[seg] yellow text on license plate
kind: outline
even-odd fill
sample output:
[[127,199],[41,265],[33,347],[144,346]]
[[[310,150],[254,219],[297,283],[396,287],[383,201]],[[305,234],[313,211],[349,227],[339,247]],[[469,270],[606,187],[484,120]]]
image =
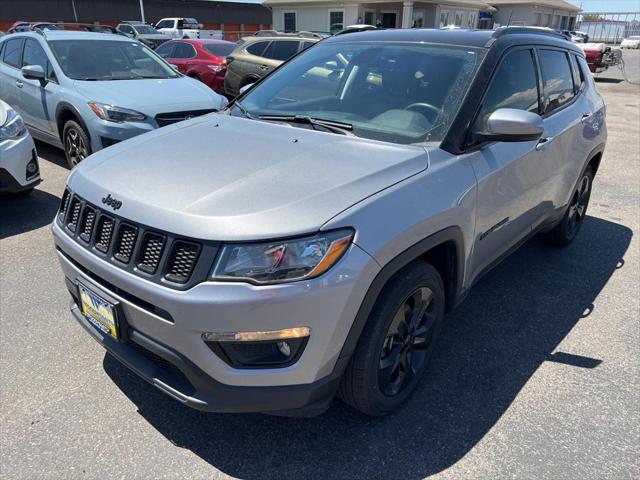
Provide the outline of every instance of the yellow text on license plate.
[[112,306],[98,296],[81,285],[79,287],[82,312],[87,320],[104,333],[110,335],[114,338],[118,338],[115,316],[113,310]]

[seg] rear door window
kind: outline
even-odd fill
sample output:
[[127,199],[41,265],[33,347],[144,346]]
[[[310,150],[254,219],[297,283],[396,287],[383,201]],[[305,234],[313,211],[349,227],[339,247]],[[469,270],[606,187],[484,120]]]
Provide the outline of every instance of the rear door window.
[[173,42],[169,43],[166,43],[162,45],[155,50],[155,52],[163,58],[174,58],[173,56],[173,52],[176,44]]
[[248,46],[246,49],[247,52],[253,55],[260,56],[262,56],[265,50],[269,44],[271,42],[265,41],[261,42],[256,42]]
[[272,42],[265,52],[263,56],[266,58],[282,61],[287,60],[298,52],[299,46],[300,41],[294,41],[278,40]]
[[575,95],[570,63],[566,53],[564,51],[541,49],[538,54],[540,60],[543,84],[544,100],[544,113],[549,113],[560,108],[570,102]]
[[187,43],[183,42],[177,42],[176,45],[175,50],[173,54],[175,59],[188,59],[196,57],[196,52],[193,46]]
[[4,49],[3,56],[3,62],[8,65],[18,68],[21,68],[22,48],[24,42],[24,38],[17,38],[6,41],[6,45]]
[[485,96],[476,122],[475,131],[486,132],[488,128],[486,124],[489,117],[495,110],[502,108],[509,108],[529,111],[535,113],[539,112],[539,103],[538,84],[535,65],[533,59],[532,50],[524,49],[508,53],[497,69]]

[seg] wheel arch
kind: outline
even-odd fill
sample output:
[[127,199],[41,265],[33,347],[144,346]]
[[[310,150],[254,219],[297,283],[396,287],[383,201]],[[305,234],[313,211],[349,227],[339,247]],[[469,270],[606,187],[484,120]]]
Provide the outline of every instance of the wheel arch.
[[583,172],[587,166],[591,167],[594,177],[595,177],[600,165],[604,151],[605,146],[604,144],[600,144],[589,153],[586,164],[583,169]]
[[59,137],[64,145],[63,133],[64,127],[67,121],[72,120],[76,121],[81,125],[90,141],[91,139],[91,134],[78,109],[73,105],[67,102],[61,102],[57,107],[55,117]]
[[342,348],[336,368],[345,368],[349,359],[354,351],[371,312],[382,290],[393,277],[415,261],[427,261],[436,268],[442,277],[445,288],[446,311],[450,311],[459,301],[462,297],[465,259],[464,239],[461,227],[453,226],[444,229],[418,242],[396,256],[385,265],[380,270],[369,287],[362,302]]

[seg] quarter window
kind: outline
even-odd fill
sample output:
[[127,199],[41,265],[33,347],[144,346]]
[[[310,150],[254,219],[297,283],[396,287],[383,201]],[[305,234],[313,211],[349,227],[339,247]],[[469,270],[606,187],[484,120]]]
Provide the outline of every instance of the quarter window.
[[265,52],[263,57],[276,60],[284,61],[288,59],[297,53],[299,45],[299,41],[283,41],[279,40],[277,41],[273,41],[267,50]]
[[474,131],[487,132],[487,118],[496,110],[502,108],[509,108],[529,111],[535,113],[539,112],[539,100],[537,78],[531,49],[513,51],[507,55],[498,68],[484,98]]
[[566,53],[555,50],[539,50],[539,57],[541,66],[545,103],[544,113],[549,113],[561,107],[571,101],[575,94],[571,69]]
[[3,62],[8,65],[18,68],[22,67],[21,66],[21,60],[22,46],[24,42],[22,38],[17,38],[6,41],[6,45],[4,49],[3,58]]
[[284,12],[284,28],[285,32],[295,32],[296,30],[296,13],[294,12]]

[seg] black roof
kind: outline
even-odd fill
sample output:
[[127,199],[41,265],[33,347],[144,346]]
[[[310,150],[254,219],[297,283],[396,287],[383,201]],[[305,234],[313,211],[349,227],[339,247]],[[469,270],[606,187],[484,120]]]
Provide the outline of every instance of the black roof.
[[542,44],[559,46],[581,52],[578,46],[568,41],[560,34],[552,30],[532,27],[504,27],[494,30],[466,29],[397,29],[371,30],[344,34],[327,38],[322,42],[343,42],[366,41],[395,42],[422,42],[457,45],[473,47],[488,48],[498,41],[504,44]]

